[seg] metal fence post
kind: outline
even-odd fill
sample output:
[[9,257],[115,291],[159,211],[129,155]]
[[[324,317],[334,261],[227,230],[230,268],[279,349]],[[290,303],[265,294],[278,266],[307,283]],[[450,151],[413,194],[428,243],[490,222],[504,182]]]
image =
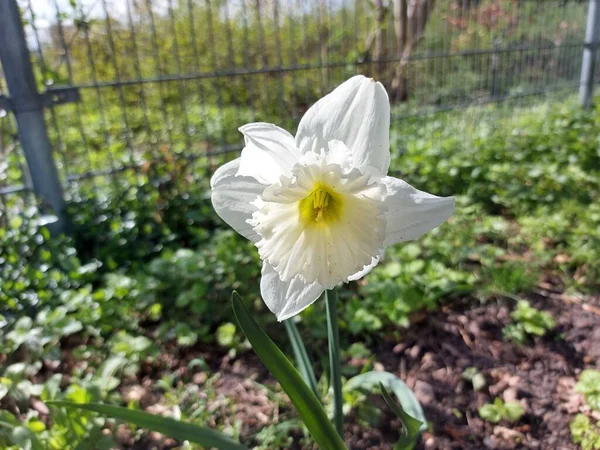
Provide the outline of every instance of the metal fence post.
[[591,107],[593,98],[594,76],[596,66],[597,50],[598,43],[600,36],[600,7],[599,0],[590,0],[589,3],[586,28],[583,57],[581,70],[580,89],[579,93],[581,105],[585,108]]
[[10,96],[10,105],[16,119],[19,139],[24,152],[34,189],[42,211],[51,212],[58,217],[58,221],[51,225],[51,232],[56,233],[65,232],[67,227],[65,204],[61,185],[52,155],[52,148],[48,135],[43,113],[43,98],[38,92],[18,6],[16,0],[0,0],[0,58]]

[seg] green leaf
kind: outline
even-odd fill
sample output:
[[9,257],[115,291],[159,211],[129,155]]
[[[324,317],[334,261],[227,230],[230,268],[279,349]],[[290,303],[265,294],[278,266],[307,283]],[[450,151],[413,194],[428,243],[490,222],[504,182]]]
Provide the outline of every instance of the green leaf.
[[195,369],[197,367],[201,370],[206,371],[210,370],[209,366],[203,358],[195,358],[189,362],[187,366],[189,370]]
[[384,371],[371,371],[356,376],[347,381],[344,387],[345,390],[361,389],[371,392],[381,384],[393,392],[399,401],[404,411],[421,423],[421,431],[425,430],[427,421],[422,408],[416,396],[408,386],[394,374]]
[[292,318],[284,321],[289,340],[290,340],[298,368],[303,378],[307,384],[315,394],[318,397],[317,383],[312,364],[305,347],[302,339]]
[[491,423],[498,423],[502,418],[502,412],[501,408],[496,405],[492,404],[486,404],[479,408],[479,414],[481,418]]
[[36,433],[40,433],[46,429],[45,423],[41,421],[36,419],[32,419],[27,423],[27,427],[32,431]]
[[396,444],[395,446],[395,450],[412,450],[414,447],[420,435],[421,427],[425,424],[410,415],[395,401],[382,383],[380,383],[380,389],[385,401],[401,420],[404,429],[404,433]]
[[[418,400],[413,392],[408,387],[405,383],[392,373],[383,371],[371,371],[356,376],[350,379],[343,388],[346,390],[362,390],[370,392],[379,387],[386,402],[398,416],[401,420],[405,432],[395,446],[395,450],[411,450],[415,445],[421,432],[426,429],[426,419],[422,408]],[[400,402],[400,406],[392,398],[387,389],[391,390]]]
[[462,372],[462,378],[468,381],[472,384],[474,391],[479,391],[486,386],[486,380],[484,375],[475,367],[469,367]]
[[7,384],[3,384],[0,379],[0,400],[5,397],[8,393],[9,391],[9,387]]
[[527,334],[531,335],[544,336],[546,332],[555,328],[556,327],[556,323],[553,317],[548,313],[537,309],[531,306],[528,301],[522,301],[524,300],[518,302],[517,307],[511,314],[511,316]]
[[573,442],[580,445],[581,450],[596,450],[600,449],[600,422],[594,425],[589,418],[582,414],[578,414],[569,425]]
[[591,408],[595,410],[600,411],[600,392],[593,392],[595,393],[587,394],[585,397],[586,401],[590,407]]
[[586,401],[591,408],[600,411],[600,371],[592,369],[587,369],[582,372],[576,385],[575,386],[575,391],[584,394]]
[[88,434],[77,446],[74,450],[97,450],[97,443],[103,436],[103,431],[101,427],[95,426],[97,427],[92,428]]
[[219,345],[226,348],[230,348],[234,345],[235,339],[236,326],[231,323],[225,323],[218,328],[216,332],[216,338]]
[[224,450],[248,450],[246,446],[236,442],[225,436],[211,429],[205,428],[192,424],[179,421],[172,419],[151,414],[146,412],[110,405],[95,403],[75,403],[63,401],[52,401],[47,403],[52,406],[63,407],[74,409],[81,409],[95,412],[135,424],[136,425],[165,435],[181,441],[187,440],[205,447],[213,447]]
[[347,450],[345,444],[332,425],[319,400],[306,384],[298,372],[287,358],[266,334],[249,313],[238,294],[234,291],[232,295],[232,301],[234,312],[239,324],[257,355],[278,381],[296,408],[304,424],[322,450]]
[[8,436],[10,441],[16,445],[20,448],[30,450],[44,450],[45,447],[42,443],[38,438],[35,433],[26,427],[22,426],[15,426],[10,432]]
[[503,330],[505,338],[514,342],[518,344],[523,344],[526,340],[526,333],[522,324],[518,323],[516,324],[510,324],[505,326]]
[[544,327],[534,322],[525,322],[524,321],[523,326],[526,332],[531,335],[542,336],[545,334],[546,330]]
[[575,418],[571,422],[569,426],[574,443],[580,443],[588,432],[588,430],[592,429],[592,425],[589,418],[582,414],[577,414]]
[[504,406],[504,414],[507,419],[511,422],[516,422],[524,415],[525,411],[521,404],[518,402],[507,402]]
[[108,357],[100,366],[97,371],[96,377],[103,382],[108,380],[115,375],[118,371],[123,369],[128,363],[128,359],[121,355],[117,354]]
[[592,369],[586,369],[581,373],[578,381],[575,387],[575,391],[577,392],[586,394],[596,392],[600,392],[600,371]]
[[479,391],[483,389],[486,385],[486,380],[483,374],[479,373],[478,373],[474,375],[472,379],[472,383],[474,391]]

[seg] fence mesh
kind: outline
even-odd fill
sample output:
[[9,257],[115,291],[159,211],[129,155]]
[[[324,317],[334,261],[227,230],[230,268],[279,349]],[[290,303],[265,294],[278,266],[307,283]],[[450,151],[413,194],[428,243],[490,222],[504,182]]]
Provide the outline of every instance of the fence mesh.
[[[237,127],[252,121],[270,121],[292,131],[308,107],[342,81],[359,72],[384,82],[392,102],[392,123],[400,137],[405,124],[424,116],[433,133],[449,120],[471,121],[462,129],[475,131],[484,115],[504,116],[520,105],[536,103],[546,96],[572,94],[579,83],[587,9],[586,1],[550,0],[346,0],[20,0],[28,44],[40,89],[70,86],[80,88],[81,102],[47,108],[46,121],[61,179],[69,196],[75,196],[83,190],[102,192],[105,188],[153,183],[175,172],[196,171],[208,174],[225,158],[231,158],[243,145]],[[28,174],[11,113],[0,113],[0,212],[5,221],[9,209],[20,209],[32,204]],[[455,114],[453,110],[480,107],[478,114]],[[0,90],[8,96],[1,76]]]

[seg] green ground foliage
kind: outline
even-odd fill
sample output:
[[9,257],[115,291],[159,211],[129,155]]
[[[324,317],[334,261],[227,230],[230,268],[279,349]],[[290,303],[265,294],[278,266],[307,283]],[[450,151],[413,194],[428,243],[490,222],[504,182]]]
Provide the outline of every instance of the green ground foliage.
[[575,387],[576,392],[582,393],[585,397],[586,401],[591,408],[600,412],[600,371],[592,369],[582,371],[579,380]]
[[[229,300],[233,289],[253,304],[258,318],[277,341],[286,346],[285,331],[260,301],[258,285],[260,266],[255,248],[223,224],[210,207],[207,175],[226,159],[214,157],[186,166],[165,157],[164,164],[123,175],[119,182],[71,191],[69,210],[74,229],[71,237],[51,238],[43,221],[33,210],[11,220],[11,227],[0,228],[0,402],[0,444],[1,448],[52,449],[84,448],[102,435],[95,448],[110,448],[113,437],[100,433],[106,421],[85,413],[56,409],[51,422],[41,420],[48,412],[40,400],[102,401],[124,404],[118,387],[142,372],[157,374],[150,387],[161,394],[165,407],[176,407],[181,418],[224,430],[229,436],[240,437],[240,424],[225,419],[222,411],[209,410],[207,404],[216,397],[215,383],[220,373],[199,357],[187,362],[190,372],[203,377],[203,390],[171,373],[163,354],[178,355],[198,346],[216,348],[234,358],[248,350],[233,319]],[[369,345],[387,338],[401,339],[412,314],[430,310],[457,296],[473,302],[512,301],[535,289],[547,274],[559,279],[566,292],[585,294],[598,291],[600,272],[596,254],[600,246],[600,108],[585,113],[571,100],[550,102],[531,108],[512,109],[504,116],[492,106],[395,122],[392,127],[392,172],[419,188],[441,195],[457,195],[456,213],[450,221],[417,241],[388,248],[384,261],[363,280],[340,291],[340,329],[347,358],[370,358]],[[262,448],[278,448],[288,444],[289,429],[302,435],[301,427],[289,409],[280,422],[244,440]],[[309,342],[322,342],[326,334],[324,302],[318,302],[302,314],[300,326]],[[269,399],[286,404],[279,391],[269,390]],[[357,337],[365,344],[350,347]],[[141,431],[130,429],[133,438]],[[137,183],[151,178],[152,184]]]
[[498,423],[504,420],[508,422],[516,422],[524,415],[525,410],[519,402],[514,401],[505,403],[501,398],[496,398],[493,403],[488,403],[479,408],[479,415],[485,420],[492,423]]
[[583,414],[577,414],[573,421],[570,424],[570,429],[573,442],[580,445],[582,450],[600,450],[600,428],[598,423],[594,424],[592,420]]

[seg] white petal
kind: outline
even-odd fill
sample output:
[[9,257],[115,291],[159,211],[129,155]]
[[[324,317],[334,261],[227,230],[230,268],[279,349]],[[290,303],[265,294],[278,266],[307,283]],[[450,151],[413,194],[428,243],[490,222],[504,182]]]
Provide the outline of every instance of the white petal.
[[265,186],[261,184],[253,178],[240,176],[236,176],[240,165],[240,157],[225,164],[217,169],[211,179],[211,199],[214,209],[221,218],[236,231],[240,234],[253,242],[257,242],[260,238],[246,221],[250,218],[257,208],[251,204],[264,190]]
[[[355,169],[344,173],[339,164],[327,164],[328,155],[322,155],[321,160],[311,166],[298,165],[293,168],[294,180],[282,177],[280,185],[267,187],[261,197],[262,202],[256,202],[257,210],[250,221],[261,240],[256,243],[260,257],[274,267],[282,280],[291,281],[299,274],[306,283],[316,282],[329,290],[372,263],[372,257],[377,255],[382,247],[385,236],[385,208],[386,186]],[[328,186],[335,194],[340,206],[338,218],[321,224],[307,223],[301,216],[299,201],[309,195],[316,182]]]
[[238,175],[250,176],[265,184],[276,183],[281,175],[289,176],[291,169],[300,157],[300,153],[295,144],[294,138],[286,131],[272,124],[264,123],[250,123],[238,129],[243,133],[245,138],[245,146],[241,155],[241,162]]
[[362,278],[371,272],[374,267],[376,267],[384,255],[384,249],[381,249],[379,255],[372,257],[371,263],[367,265],[360,271],[351,276],[348,277],[348,281],[354,281],[358,280]]
[[387,189],[388,196],[384,202],[388,208],[386,215],[386,237],[383,245],[388,246],[400,242],[416,239],[446,221],[454,213],[454,197],[438,197],[416,189],[402,180],[391,177],[384,177],[382,180]]
[[276,316],[279,321],[283,321],[296,315],[316,301],[325,289],[317,283],[307,284],[301,281],[299,277],[287,282],[282,281],[271,265],[265,262],[262,269],[262,276],[260,285],[262,298],[267,306]]
[[390,159],[389,146],[390,106],[387,93],[381,84],[363,76],[355,76],[342,84],[329,94],[322,98],[308,110],[300,122],[296,135],[296,146],[304,153],[327,148],[328,141],[339,140],[346,144],[353,155],[355,167],[363,169],[373,167],[382,175],[387,174]]

